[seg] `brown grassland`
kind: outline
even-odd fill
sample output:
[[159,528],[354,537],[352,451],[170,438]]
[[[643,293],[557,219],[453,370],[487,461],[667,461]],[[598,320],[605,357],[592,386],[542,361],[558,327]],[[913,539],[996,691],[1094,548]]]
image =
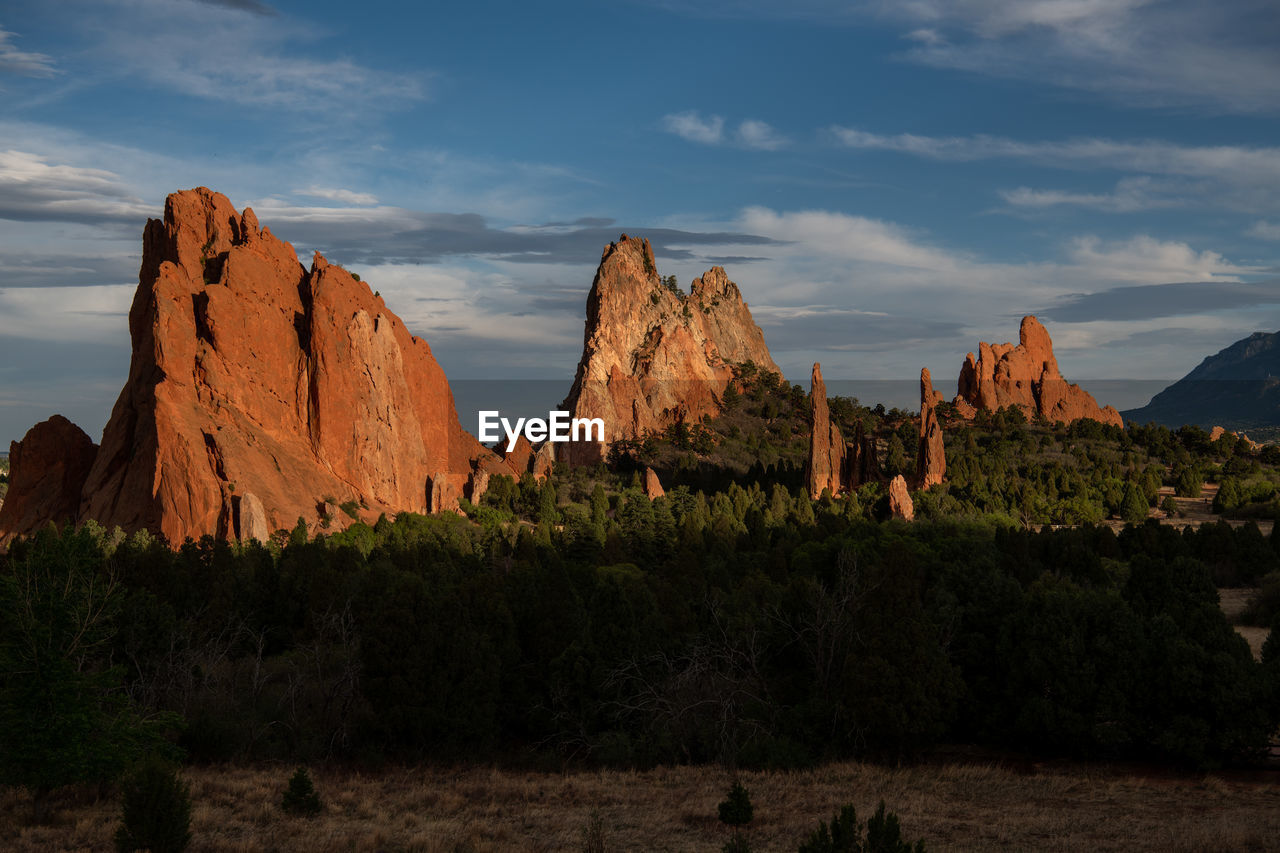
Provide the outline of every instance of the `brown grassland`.
[[[193,797],[193,851],[540,851],[581,850],[593,814],[600,815],[605,851],[718,851],[729,837],[715,815],[732,777],[714,766],[663,768],[645,772],[597,771],[553,773],[490,769],[404,769],[371,774],[332,769],[313,773],[326,809],[313,820],[283,815],[278,804],[291,769],[283,766],[213,766],[184,770]],[[806,771],[742,773],[756,808],[749,839],[756,851],[793,851],[820,820],[827,820],[842,803],[852,803],[864,819],[882,798],[900,817],[906,839],[924,838],[929,850],[1280,850],[1280,773],[1176,775],[1161,771],[1074,764],[1011,767],[957,763],[896,768],[846,762]],[[113,796],[94,802],[89,792],[62,797],[55,825],[34,827],[25,820],[30,801],[10,789],[0,797],[0,846],[15,850],[110,850],[119,804]]]

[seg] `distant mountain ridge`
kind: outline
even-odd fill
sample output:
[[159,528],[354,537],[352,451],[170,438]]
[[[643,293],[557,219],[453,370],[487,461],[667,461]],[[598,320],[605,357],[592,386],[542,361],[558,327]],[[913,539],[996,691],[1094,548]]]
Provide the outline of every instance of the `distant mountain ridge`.
[[1270,428],[1280,427],[1280,331],[1272,333],[1257,332],[1204,359],[1194,370],[1155,396],[1147,406],[1123,412],[1124,419],[1144,424],[1153,421],[1175,428],[1189,423],[1208,428],[1218,425],[1231,430]]

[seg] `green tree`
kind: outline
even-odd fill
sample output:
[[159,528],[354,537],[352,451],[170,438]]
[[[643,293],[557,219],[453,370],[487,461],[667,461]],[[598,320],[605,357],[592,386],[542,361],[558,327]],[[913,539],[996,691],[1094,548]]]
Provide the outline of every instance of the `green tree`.
[[312,817],[320,813],[322,806],[320,800],[309,773],[305,767],[299,767],[291,777],[281,800],[281,808],[287,813],[304,817]]
[[1125,522],[1133,524],[1141,524],[1149,515],[1149,504],[1140,487],[1131,480],[1126,485],[1120,509],[1120,516]]
[[33,814],[37,821],[47,820],[48,795],[57,788],[77,783],[115,781],[143,755],[164,748],[163,731],[176,721],[172,715],[145,718],[122,688],[123,670],[108,666],[108,650],[121,597],[115,580],[103,568],[104,560],[98,540],[87,530],[57,532],[51,527],[11,552],[12,574],[0,578],[0,783],[26,787],[33,794]]
[[122,824],[115,836],[115,846],[119,853],[147,850],[153,853],[181,853],[189,846],[191,839],[190,825],[191,805],[189,789],[169,764],[155,758],[143,762],[124,782],[122,794]]

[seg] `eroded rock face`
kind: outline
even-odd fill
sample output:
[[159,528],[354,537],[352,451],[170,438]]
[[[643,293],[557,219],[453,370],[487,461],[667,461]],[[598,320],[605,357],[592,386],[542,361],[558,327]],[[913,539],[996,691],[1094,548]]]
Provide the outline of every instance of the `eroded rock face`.
[[925,367],[921,372],[920,384],[921,394],[921,421],[917,460],[916,478],[919,488],[925,489],[942,482],[945,476],[946,464],[943,434],[936,412],[936,406],[939,401],[939,395],[933,390],[929,371]]
[[646,496],[651,500],[665,496],[665,491],[662,486],[657,474],[651,467],[647,467],[645,471],[644,482],[644,488]]
[[51,522],[62,524],[77,519],[82,487],[93,464],[98,448],[80,428],[61,415],[55,416],[32,427],[21,440],[10,444],[10,478],[8,494],[0,507],[0,547],[6,546],[14,537],[32,534]]
[[762,370],[781,372],[770,356],[763,337],[739,291],[721,267],[714,267],[692,283],[689,295],[681,295],[661,283],[649,241],[625,236],[605,248],[588,299],[583,352],[569,396],[561,406],[575,417],[604,419],[604,442],[577,442],[561,445],[563,457],[572,464],[590,464],[605,457],[610,443],[623,438],[642,437],[647,431],[659,431],[679,421],[697,422],[702,416],[719,412],[719,400],[733,376],[733,365],[751,360]]
[[914,521],[914,509],[905,478],[901,475],[896,475],[889,485],[888,494],[890,511],[893,517],[909,521]]
[[818,499],[826,489],[833,496],[839,495],[845,484],[846,458],[846,446],[839,429],[830,419],[826,390],[819,363],[814,363],[811,374],[810,415],[811,423],[810,446],[806,472],[806,484],[812,499]]
[[425,341],[413,336],[368,286],[316,253],[309,270],[300,264],[292,247],[259,225],[251,209],[239,214],[225,197],[201,187],[168,196],[163,220],[151,220],[146,227],[140,281],[129,316],[133,350],[129,378],[114,408],[80,501],[79,517],[132,530],[147,528],[174,543],[205,534],[248,537],[313,519],[326,498],[360,503],[370,514],[454,509],[478,461],[496,458],[460,427],[447,380]]
[[1069,422],[1083,417],[1118,426],[1124,426],[1119,412],[1111,406],[1099,407],[1096,400],[1079,386],[1066,382],[1060,374],[1048,332],[1033,315],[1022,319],[1019,345],[1009,343],[993,345],[981,341],[977,359],[969,352],[959,374],[956,404],[963,415],[971,410],[1018,406],[1029,417],[1041,416],[1047,420]]

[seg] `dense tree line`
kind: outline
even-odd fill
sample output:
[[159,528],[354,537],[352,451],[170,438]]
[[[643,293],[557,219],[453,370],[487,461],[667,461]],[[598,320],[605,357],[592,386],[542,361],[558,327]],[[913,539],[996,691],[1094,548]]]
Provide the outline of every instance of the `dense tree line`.
[[[725,400],[723,417],[618,444],[610,465],[557,471],[549,480],[494,478],[480,505],[464,504],[465,516],[407,514],[312,537],[303,523],[266,543],[166,542],[86,524],[15,543],[0,568],[0,781],[44,791],[73,780],[115,779],[140,755],[172,742],[192,760],[341,758],[362,761],[483,758],[537,763],[573,761],[625,765],[711,761],[750,766],[793,766],[846,757],[902,758],[951,742],[1055,755],[1142,757],[1200,766],[1251,758],[1264,750],[1280,719],[1280,641],[1272,637],[1259,664],[1219,611],[1216,585],[1258,585],[1263,590],[1248,618],[1270,625],[1280,608],[1280,542],[1251,523],[1179,529],[1144,521],[1164,485],[1189,498],[1205,483],[1237,482],[1244,516],[1275,510],[1278,452],[1184,428],[1029,423],[1018,410],[986,413],[947,432],[948,482],[916,495],[917,523],[888,522],[884,488],[874,482],[838,499],[810,500],[801,487],[807,402],[803,390],[749,368]],[[834,397],[830,410],[848,436],[859,426],[880,441],[882,470],[907,469],[916,424],[905,413]],[[659,468],[668,495],[650,502],[639,477],[646,464]],[[1120,533],[1098,523],[1109,515],[1135,521]]]
[[[178,742],[192,759],[348,757],[375,759],[461,758],[568,759],[624,764],[715,760],[762,766],[788,766],[848,756],[907,757],[940,742],[968,742],[1060,755],[1132,755],[1209,765],[1262,751],[1280,719],[1277,648],[1259,665],[1218,610],[1214,572],[1256,575],[1277,564],[1276,550],[1251,527],[1212,526],[1184,533],[1152,523],[1115,534],[1105,527],[1032,531],[972,522],[874,523],[849,510],[854,502],[812,502],[800,494],[752,485],[709,496],[679,488],[652,503],[636,489],[557,509],[564,518],[525,523],[409,515],[309,540],[301,526],[284,542],[239,546],[207,539],[173,549],[142,534],[126,537],[93,528],[44,533],[12,548],[3,589],[6,613],[23,608],[25,577],[64,565],[108,597],[94,648],[79,656],[79,674],[63,685],[75,695],[114,697],[109,715],[167,712],[182,718]],[[7,713],[30,706],[21,674],[7,657],[1,689]],[[505,511],[500,485],[492,512]],[[522,484],[506,484],[513,504]]]

